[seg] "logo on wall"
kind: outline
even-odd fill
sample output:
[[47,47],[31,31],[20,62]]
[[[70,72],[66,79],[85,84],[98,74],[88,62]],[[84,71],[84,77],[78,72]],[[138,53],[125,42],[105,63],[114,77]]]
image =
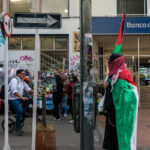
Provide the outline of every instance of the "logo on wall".
[[73,32],[73,52],[79,52],[80,50],[80,33],[78,32]]

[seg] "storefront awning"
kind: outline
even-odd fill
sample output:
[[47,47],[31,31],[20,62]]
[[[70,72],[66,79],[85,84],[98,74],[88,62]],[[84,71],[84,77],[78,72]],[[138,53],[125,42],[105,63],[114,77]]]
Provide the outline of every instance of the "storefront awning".
[[[92,34],[95,35],[107,35],[118,34],[119,28],[121,21],[121,17],[93,17],[92,20]],[[150,34],[150,17],[126,17],[125,19],[124,30],[124,34]]]

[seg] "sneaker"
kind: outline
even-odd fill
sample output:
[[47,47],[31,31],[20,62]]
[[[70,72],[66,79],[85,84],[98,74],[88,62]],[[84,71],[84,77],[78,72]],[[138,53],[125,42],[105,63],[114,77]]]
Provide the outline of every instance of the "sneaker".
[[17,135],[23,135],[24,132],[22,128],[16,128],[15,131]]
[[54,116],[54,121],[55,121],[58,120],[56,121],[62,120],[60,118],[56,119]]
[[65,119],[67,116],[67,114],[64,114]]
[[56,121],[57,120],[54,116],[54,121]]
[[71,120],[70,119],[69,123],[73,123],[75,121]]

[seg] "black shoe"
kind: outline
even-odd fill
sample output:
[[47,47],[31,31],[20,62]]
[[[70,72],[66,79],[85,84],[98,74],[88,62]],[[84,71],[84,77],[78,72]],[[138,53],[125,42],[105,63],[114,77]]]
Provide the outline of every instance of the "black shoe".
[[25,112],[24,114],[23,112],[23,117],[28,118],[28,117],[32,117],[32,114],[27,112]]
[[15,131],[17,135],[23,135],[24,132],[22,128],[16,128]]

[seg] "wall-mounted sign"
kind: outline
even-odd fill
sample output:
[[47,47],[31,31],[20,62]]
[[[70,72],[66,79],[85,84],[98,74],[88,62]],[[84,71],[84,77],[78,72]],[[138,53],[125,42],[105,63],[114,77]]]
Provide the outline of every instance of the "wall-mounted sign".
[[[93,17],[92,20],[92,34],[104,35],[107,34],[118,34],[118,30],[120,25],[121,19],[121,17]],[[125,18],[124,29],[124,34],[146,34],[150,33],[150,17],[127,17]]]
[[5,13],[3,17],[3,26],[5,33],[8,37],[11,37],[12,33],[12,23],[10,15],[7,13]]
[[16,13],[14,17],[14,27],[19,28],[53,28],[51,29],[61,28],[62,23],[61,22],[61,15],[59,14],[50,14],[34,13]]
[[80,50],[80,33],[78,32],[73,32],[73,52],[79,52]]

